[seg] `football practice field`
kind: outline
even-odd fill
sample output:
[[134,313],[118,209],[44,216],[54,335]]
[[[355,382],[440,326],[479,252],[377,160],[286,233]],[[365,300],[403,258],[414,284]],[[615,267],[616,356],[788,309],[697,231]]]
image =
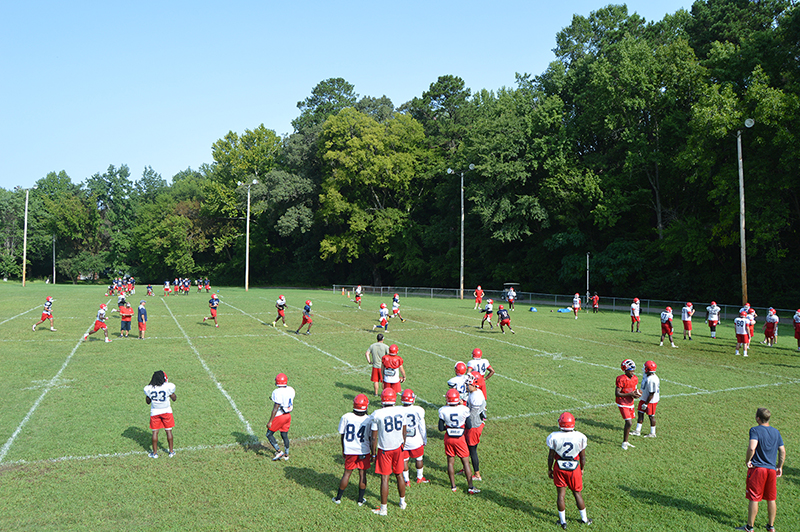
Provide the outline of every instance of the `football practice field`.
[[[3,402],[0,416],[0,530],[403,530],[557,530],[556,491],[548,476],[546,439],[564,410],[576,415],[576,428],[589,438],[583,493],[594,530],[727,531],[746,522],[745,453],[757,406],[772,410],[771,424],[781,431],[788,454],[783,477],[778,479],[778,530],[800,530],[800,441],[800,359],[789,316],[782,315],[777,347],[754,343],[749,358],[736,357],[732,323],[723,323],[713,341],[701,317],[695,319],[694,341],[682,341],[682,325],[676,320],[676,349],[658,346],[660,330],[657,316],[642,316],[642,334],[631,334],[628,313],[581,313],[579,318],[521,302],[511,314],[515,334],[480,328],[481,317],[472,300],[401,298],[403,323],[391,319],[385,343],[398,345],[408,377],[404,387],[413,389],[426,412],[428,443],[425,453],[425,475],[431,483],[416,485],[413,464],[406,510],[399,510],[395,482],[390,482],[388,517],[375,516],[369,509],[379,506],[379,476],[368,473],[367,506],[356,505],[357,475],[353,476],[339,506],[331,504],[344,468],[337,426],[359,392],[370,396],[369,413],[377,407],[364,353],[374,340],[379,304],[392,301],[365,294],[360,311],[346,296],[329,291],[222,288],[218,328],[201,319],[208,314],[209,294],[192,291],[185,296],[144,297],[144,285],[128,301],[146,299],[149,320],[146,340],[137,340],[135,315],[130,339],[120,339],[118,313],[107,320],[113,343],[104,343],[100,332],[83,341],[101,302],[116,309],[116,300],[103,295],[104,287],[0,283],[0,366]],[[458,493],[451,492],[437,415],[456,361],[467,361],[478,346],[497,373],[488,382],[488,418],[479,449],[483,481],[474,482],[480,493],[468,496],[464,477],[457,477]],[[640,381],[645,360],[656,361],[661,382],[657,438],[630,437],[634,449],[621,449],[623,422],[614,401],[614,383],[623,359],[634,359]],[[159,459],[148,458],[152,438],[143,390],[155,370],[164,370],[177,387],[174,405],[176,457],[167,457],[165,433],[161,431]],[[259,447],[272,406],[270,396],[278,372],[285,373],[296,393],[290,436],[290,460],[273,462],[271,449]],[[56,333],[46,323],[31,332],[47,296],[52,296]],[[314,301],[311,335],[295,335],[306,299]],[[286,295],[288,328],[271,326],[279,294]],[[573,498],[567,494],[568,529],[581,529]],[[766,525],[766,504],[762,502],[756,525]],[[763,316],[756,327],[759,342]]]

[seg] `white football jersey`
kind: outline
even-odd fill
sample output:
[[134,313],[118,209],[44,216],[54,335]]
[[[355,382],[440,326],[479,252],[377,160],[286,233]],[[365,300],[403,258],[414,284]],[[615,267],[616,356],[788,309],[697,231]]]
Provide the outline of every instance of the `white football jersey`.
[[485,311],[486,313],[490,313],[493,312],[493,304],[489,303],[487,303],[485,307]]
[[161,414],[172,413],[170,398],[169,396],[176,392],[176,385],[167,381],[160,386],[154,386],[148,385],[144,387],[144,392],[151,400],[150,406],[151,408],[151,416]]
[[694,313],[694,308],[692,307],[684,306],[682,309],[682,321],[691,321],[692,317]]
[[776,323],[776,325],[779,321],[779,317],[775,314],[768,314],[766,318],[766,322],[771,323]]
[[735,329],[736,334],[740,334],[742,335],[749,334],[749,326],[750,320],[746,317],[738,317],[734,319]]
[[660,396],[660,378],[654,373],[649,374],[645,373],[643,377],[641,388],[642,393],[642,397],[641,399],[647,403],[658,403]]
[[661,323],[666,323],[674,318],[672,312],[669,312],[665,310],[661,314]]
[[573,298],[573,308],[580,308],[581,304],[581,300],[579,296],[577,296]]
[[466,385],[467,379],[467,375],[457,375],[447,381],[448,386],[455,389],[459,392],[460,396],[463,401],[467,401],[466,400],[468,393]]
[[469,369],[470,367],[470,371],[476,371],[485,376],[487,370],[490,366],[489,360],[485,359],[481,358],[482,359],[472,359],[466,363]]
[[389,312],[388,309],[384,308],[381,308],[380,311],[380,318],[383,319],[385,318],[388,319]]
[[295,390],[290,386],[276,388],[272,393],[271,400],[280,406],[277,415],[289,413],[293,410],[293,403],[295,396]]
[[400,306],[400,305],[399,301],[395,300],[392,305],[393,310],[399,310]]
[[406,435],[406,443],[403,450],[413,450],[427,444],[427,433],[424,416],[425,412],[422,407],[415,405],[404,406],[402,408],[405,413],[407,422]]
[[718,305],[714,305],[712,306],[708,306],[706,309],[708,313],[708,321],[719,321],[719,317],[721,309]]
[[507,299],[510,301],[514,300],[516,297],[516,292],[512,289],[510,289],[507,294]]
[[386,451],[394,450],[403,445],[403,438],[402,427],[408,425],[408,421],[405,414],[404,407],[400,406],[388,406],[375,411],[372,415],[371,431],[377,431],[378,435],[377,442],[377,447]]
[[631,316],[638,317],[640,314],[640,304],[638,303],[632,303],[631,306]]
[[472,428],[480,427],[484,423],[480,416],[486,411],[486,402],[485,397],[482,391],[479,389],[468,394],[467,405],[470,411],[470,423]]
[[353,412],[349,412],[341,417],[338,429],[339,434],[343,435],[344,451],[344,455],[366,455],[370,454],[370,444],[372,416],[366,414],[362,415],[358,415]]
[[559,431],[551,433],[547,438],[546,441],[547,448],[552,449],[562,460],[577,460],[579,455],[587,446],[587,437],[582,433],[578,431]]
[[443,420],[446,427],[449,428],[457,428],[461,427],[463,428],[470,413],[469,408],[463,405],[445,405],[439,409],[439,419]]
[[97,313],[97,315],[96,320],[102,322],[106,321],[106,313],[105,309],[99,309]]
[[361,295],[362,291],[362,287],[359,285],[360,286],[356,287],[355,292],[356,295]]

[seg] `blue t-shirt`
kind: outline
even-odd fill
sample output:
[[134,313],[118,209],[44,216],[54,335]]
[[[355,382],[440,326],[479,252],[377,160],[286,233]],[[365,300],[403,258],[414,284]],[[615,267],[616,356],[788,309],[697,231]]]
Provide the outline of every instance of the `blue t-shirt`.
[[137,316],[138,322],[147,322],[147,312],[145,308],[146,307],[140,306],[138,308],[138,312]]
[[778,449],[784,445],[782,438],[778,430],[770,426],[758,425],[750,429],[749,435],[749,439],[758,441],[753,458],[751,460],[753,467],[758,467],[776,470]]

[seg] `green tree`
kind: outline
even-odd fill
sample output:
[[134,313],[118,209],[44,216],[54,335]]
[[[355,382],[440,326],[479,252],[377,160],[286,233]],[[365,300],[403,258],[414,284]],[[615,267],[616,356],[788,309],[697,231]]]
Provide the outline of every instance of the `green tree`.
[[336,114],[343,109],[355,106],[358,100],[358,96],[355,92],[354,86],[342,78],[330,78],[321,82],[314,87],[310,96],[296,104],[301,112],[300,116],[291,122],[296,132],[304,132],[317,125],[321,125],[329,117]]

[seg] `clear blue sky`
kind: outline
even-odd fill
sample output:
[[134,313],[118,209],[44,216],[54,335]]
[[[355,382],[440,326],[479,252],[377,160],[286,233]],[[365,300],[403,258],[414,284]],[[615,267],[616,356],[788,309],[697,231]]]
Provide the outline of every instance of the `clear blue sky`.
[[[137,180],[147,164],[168,180],[180,170],[212,162],[211,145],[229,131],[241,132],[263,124],[280,135],[292,133],[291,120],[298,116],[297,102],[306,98],[318,81],[339,76],[353,84],[359,96],[388,96],[396,106],[422,94],[440,75],[458,75],[473,91],[515,86],[515,72],[541,74],[552,60],[556,32],[570,24],[573,14],[586,15],[610,2],[594,0],[544,2],[536,0],[363,2],[178,1],[103,2],[46,2],[8,2],[0,12],[0,73],[0,188],[27,187],[50,172],[65,170],[75,184],[111,165],[127,164]],[[631,0],[627,8],[652,22],[693,4],[687,0]]]

